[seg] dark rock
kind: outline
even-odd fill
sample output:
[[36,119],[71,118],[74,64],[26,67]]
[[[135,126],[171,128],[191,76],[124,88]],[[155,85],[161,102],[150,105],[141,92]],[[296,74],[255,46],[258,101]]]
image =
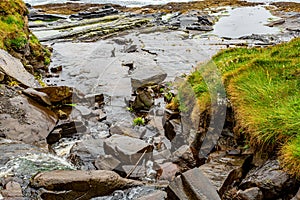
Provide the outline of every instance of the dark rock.
[[203,26],[195,24],[188,26],[185,28],[188,30],[204,31],[212,31],[213,29],[213,27],[211,26]]
[[[188,145],[183,145],[175,151],[173,152],[173,156],[172,161],[178,165],[180,167],[181,171],[186,171],[186,170],[194,168],[194,167],[199,166],[199,161],[195,159],[193,153]],[[202,164],[205,162],[203,161],[204,162],[200,164]]]
[[127,137],[129,136],[118,135],[114,135],[104,141],[104,149],[106,154],[109,154],[114,156],[122,162],[122,163],[127,164],[134,164],[137,162],[144,152],[148,153],[152,151],[153,147],[153,146],[141,140],[135,138]]
[[[0,90],[4,95],[0,95],[0,132],[5,138],[19,141],[23,141],[25,143],[39,145],[46,145],[46,138],[56,125],[57,120],[57,116],[53,112],[46,108],[40,105],[34,101],[19,93],[13,90],[7,88],[5,89],[0,88]],[[9,97],[14,96],[11,98]]]
[[291,200],[300,200],[300,187],[297,193]]
[[17,59],[13,57],[7,52],[1,49],[0,50],[0,71],[5,74],[11,77],[27,87],[31,87],[33,88],[37,87],[41,87],[38,81],[36,80],[35,80],[34,76],[27,72],[21,62]]
[[91,105],[95,103],[98,103],[100,105],[104,104],[104,95],[102,94],[87,94],[89,95],[85,95],[84,98],[85,99],[89,102],[90,102]]
[[70,153],[71,154],[77,158],[76,162],[80,162],[78,163],[73,163],[85,170],[91,170],[95,169],[95,166],[93,164],[97,158],[97,157],[105,155],[104,150],[103,144],[103,140],[101,139],[92,139],[88,140],[84,140],[80,142],[75,143],[73,147],[71,148]]
[[51,105],[51,102],[48,95],[45,93],[36,91],[36,90],[32,88],[28,88],[22,91],[24,94],[29,96],[41,103],[48,105]]
[[151,106],[152,106],[154,102],[153,103],[153,98],[151,92],[151,91],[145,89],[137,92],[137,95],[133,103],[132,104],[133,109],[136,110],[149,110]]
[[170,184],[167,190],[168,194],[168,198],[173,199],[188,200],[192,199],[199,200],[207,199],[212,200],[220,200],[220,198],[216,190],[216,189],[202,173],[198,168],[194,168],[194,169],[188,171],[184,173],[179,177],[176,177],[174,181],[170,183]]
[[243,180],[240,185],[240,189],[245,190],[249,188],[256,187],[258,187],[262,192],[265,200],[266,199],[275,199],[280,197],[284,197],[287,193],[295,188],[295,180],[292,179],[286,172],[282,170],[277,160],[270,160],[260,167],[255,168],[251,170]]
[[246,189],[245,191],[238,191],[238,197],[242,199],[240,200],[263,200],[263,194],[261,190],[257,187],[253,187],[253,188]]
[[97,157],[95,161],[95,167],[99,170],[112,170],[117,169],[121,162],[117,159],[115,158],[111,155],[101,155]]
[[42,188],[46,190],[41,190],[42,194],[41,195],[42,199],[48,200],[53,199],[75,199],[79,198],[83,200],[87,200],[93,197],[109,195],[111,193],[116,190],[128,188],[134,186],[142,185],[142,183],[137,181],[122,178],[114,172],[110,171],[99,170],[91,171],[68,171],[59,170],[55,171],[45,172],[37,174],[31,181],[31,186],[35,188]]
[[5,78],[5,74],[4,73],[0,71],[0,82],[2,82]]
[[69,17],[72,18],[89,19],[94,18],[98,18],[103,17],[108,15],[117,14],[118,12],[118,10],[117,10],[112,7],[108,8],[105,8],[92,11],[86,11],[80,12],[77,14],[73,14]]
[[176,135],[180,135],[182,132],[181,124],[179,120],[174,119],[174,120],[165,121],[167,122],[164,125],[165,132],[165,136],[171,141],[175,138]]
[[62,71],[62,66],[60,65],[55,67],[50,68],[50,70],[52,73],[56,73]]
[[198,23],[202,25],[212,26],[214,23],[214,19],[210,16],[206,15],[202,15],[204,16],[197,16],[198,20]]

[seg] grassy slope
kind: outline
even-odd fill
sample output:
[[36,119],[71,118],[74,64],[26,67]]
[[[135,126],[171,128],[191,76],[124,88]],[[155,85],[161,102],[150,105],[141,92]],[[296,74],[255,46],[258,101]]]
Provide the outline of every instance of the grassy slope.
[[34,35],[30,33],[27,22],[27,18],[26,16],[28,12],[27,8],[22,0],[6,0],[4,1],[0,1],[0,48],[6,50],[11,54],[16,57],[20,59],[24,65],[29,64],[36,68],[42,68],[49,64],[50,58],[50,52],[42,46]]
[[[246,135],[251,145],[262,150],[279,150],[282,165],[291,173],[300,176],[300,77],[300,37],[288,43],[266,48],[240,48],[224,50],[213,57],[213,61],[221,72],[228,97],[230,100],[234,109],[239,133]],[[201,98],[208,95],[199,72],[195,72],[189,77],[189,81],[198,97],[209,101],[209,98]]]

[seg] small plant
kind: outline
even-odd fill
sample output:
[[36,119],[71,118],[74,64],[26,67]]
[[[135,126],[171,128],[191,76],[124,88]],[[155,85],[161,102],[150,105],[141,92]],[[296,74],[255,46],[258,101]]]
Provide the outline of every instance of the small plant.
[[143,125],[141,126],[145,125],[145,121],[142,117],[138,117],[133,120],[133,125],[136,126],[140,126]]
[[127,107],[127,109],[126,107],[127,111],[132,112],[134,112],[134,109],[131,107]]
[[9,81],[8,85],[12,87],[14,86],[18,86],[20,84],[16,81],[12,80],[13,81]]

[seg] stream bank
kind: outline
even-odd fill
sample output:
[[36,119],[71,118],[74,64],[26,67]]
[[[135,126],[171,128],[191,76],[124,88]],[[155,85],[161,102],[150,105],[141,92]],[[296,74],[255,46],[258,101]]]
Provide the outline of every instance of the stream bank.
[[[195,69],[197,63],[207,61],[220,49],[237,46],[266,46],[276,44],[298,36],[299,32],[287,29],[281,33],[260,35],[249,35],[242,38],[221,38],[208,32],[215,28],[216,16],[204,13],[193,11],[184,14],[180,13],[166,14],[157,13],[151,14],[111,13],[115,8],[107,6],[92,14],[98,17],[91,19],[81,18],[92,13],[76,15],[75,20],[71,22],[69,16],[61,16],[60,20],[52,22],[30,22],[31,29],[40,39],[53,48],[53,54],[49,72],[44,80],[50,87],[26,91],[22,88],[11,89],[5,85],[3,93],[14,90],[23,92],[19,98],[32,99],[42,105],[50,107],[54,112],[55,127],[50,122],[48,133],[33,141],[15,138],[3,132],[3,144],[12,148],[17,146],[26,153],[31,147],[33,156],[17,152],[14,159],[9,159],[10,154],[2,164],[2,186],[6,185],[2,195],[11,189],[10,185],[22,185],[25,198],[31,195],[48,199],[64,195],[63,199],[74,198],[87,199],[107,194],[95,192],[98,186],[85,186],[90,178],[85,171],[96,173],[101,170],[113,170],[121,176],[145,182],[148,187],[136,187],[130,190],[116,191],[113,196],[102,198],[107,199],[131,197],[133,199],[188,199],[195,198],[200,199],[203,194],[210,199],[233,199],[272,199],[277,198],[288,199],[295,195],[297,189],[295,180],[284,172],[276,161],[269,161],[258,167],[251,166],[253,152],[241,150],[232,133],[232,117],[230,112],[219,114],[226,120],[224,129],[218,130],[222,135],[215,138],[202,136],[214,144],[213,153],[199,157],[198,136],[209,128],[207,114],[199,115],[194,96],[183,101],[188,101],[189,108],[173,106],[168,104],[175,95],[183,92],[175,86],[184,80],[184,74],[188,74]],[[51,171],[58,169],[79,170],[69,174],[70,180],[54,174],[65,173],[61,171]],[[223,97],[217,101],[227,110],[227,100]],[[28,188],[29,178],[38,172],[44,170],[49,171],[35,176]],[[19,170],[29,162],[33,171]],[[122,180],[113,173],[112,178],[103,181]],[[35,150],[36,142],[41,142],[43,148]],[[113,190],[122,189],[121,185],[112,185]],[[124,186],[133,186],[127,178]],[[187,85],[184,92],[193,92]],[[220,15],[228,13],[221,8]],[[291,190],[287,193],[281,193],[287,188]],[[61,185],[62,191],[54,185]],[[22,145],[13,140],[21,140]],[[199,122],[203,129],[198,129]],[[142,182],[134,182],[138,186]],[[67,187],[70,182],[73,187]],[[266,180],[270,185],[265,186]],[[22,107],[18,111],[22,112]]]

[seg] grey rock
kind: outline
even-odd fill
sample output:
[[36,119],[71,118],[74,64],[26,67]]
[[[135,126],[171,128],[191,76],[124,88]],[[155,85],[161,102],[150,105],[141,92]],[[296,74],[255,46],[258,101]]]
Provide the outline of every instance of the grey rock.
[[90,116],[92,114],[92,110],[85,106],[80,105],[76,105],[75,108],[76,109],[79,111],[80,111],[81,115],[84,117]]
[[19,82],[24,85],[28,87],[32,87],[33,88],[37,87],[41,87],[37,80],[35,80],[34,76],[25,70],[25,69],[21,62],[17,59],[13,57],[7,52],[1,49],[0,50],[0,72],[1,72],[11,77]]
[[142,197],[139,197],[135,200],[163,200],[167,198],[167,193],[163,191],[156,190],[156,191],[151,192],[151,193],[146,195]]
[[150,108],[153,104],[154,103],[152,95],[150,91],[146,90],[141,90],[137,92],[137,95],[132,105],[132,106],[134,110],[149,110]]
[[118,159],[123,163],[131,164],[135,164],[137,162],[144,152],[151,152],[153,148],[153,146],[141,140],[135,138],[127,137],[129,136],[118,135],[114,135],[109,138],[105,139],[104,144],[104,149],[106,154],[110,154],[114,156]]
[[128,174],[130,178],[134,178],[135,179],[139,178],[140,179],[146,176],[146,170],[145,166],[141,165],[136,166],[134,165],[123,165],[122,168],[124,172],[125,172],[128,177]]
[[112,135],[117,134],[131,137],[136,138],[142,138],[143,134],[144,136],[144,131],[140,131],[135,129],[133,129],[133,127],[127,123],[122,122],[118,122],[114,124],[110,127],[110,134]]
[[263,200],[263,194],[261,190],[257,187],[252,187],[254,188],[250,188],[243,191],[238,191],[238,197],[239,197],[243,200]]
[[42,194],[41,195],[42,199],[48,200],[53,199],[74,199],[79,198],[83,200],[87,200],[97,196],[104,196],[109,194],[116,190],[129,188],[135,186],[142,185],[142,183],[137,181],[122,178],[117,174],[115,172],[102,170],[83,171],[79,170],[71,171],[58,170],[56,171],[52,171],[40,173],[33,178],[31,182],[31,186],[35,188],[42,188],[45,190],[41,190]]
[[99,170],[113,170],[117,168],[120,164],[121,162],[117,159],[115,158],[111,155],[100,155],[100,157],[99,155],[95,161],[95,167]]
[[181,177],[179,176],[180,177],[176,177],[169,185],[166,190],[167,192],[168,199],[177,200],[190,200],[190,199],[187,195],[185,191],[185,190]]
[[136,68],[132,74],[131,81],[131,85],[134,91],[135,90],[138,88],[147,86],[152,85],[158,84],[165,80],[165,79],[167,76],[167,75],[156,63],[152,61],[153,62],[148,63],[144,61],[144,63],[142,63],[136,62]]
[[22,189],[19,183],[11,181],[9,182],[5,185],[5,189],[1,191],[0,191],[5,199],[15,199],[21,197],[23,197],[22,190]]
[[211,26],[204,26],[198,25],[192,24],[194,25],[187,26],[186,29],[188,30],[203,31],[212,31],[213,29],[213,27]]
[[[91,170],[95,169],[95,166],[93,164],[99,155],[105,155],[104,150],[103,139],[91,139],[87,140],[84,140],[80,142],[75,143],[73,147],[71,148],[70,153],[73,156],[79,158],[75,161],[80,163],[73,163],[78,166],[82,165],[81,166],[81,169],[87,170]],[[79,159],[80,161],[77,160]]]

